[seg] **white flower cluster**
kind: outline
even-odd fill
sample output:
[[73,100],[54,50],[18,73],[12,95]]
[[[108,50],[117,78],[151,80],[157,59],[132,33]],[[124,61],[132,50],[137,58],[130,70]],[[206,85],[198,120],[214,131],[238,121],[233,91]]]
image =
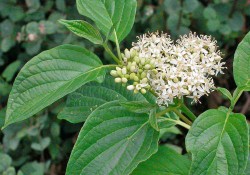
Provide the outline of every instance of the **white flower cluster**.
[[[222,60],[221,53],[217,48],[216,41],[209,36],[203,35],[198,36],[194,32],[183,36],[174,43],[167,34],[152,33],[154,34],[145,34],[139,37],[138,42],[133,43],[133,47],[130,52],[133,52],[135,56],[130,64],[128,60],[132,58],[126,58],[131,55],[125,50],[124,63],[125,66],[121,68],[116,68],[119,73],[123,68],[123,72],[129,69],[127,65],[131,64],[135,66],[134,72],[139,79],[135,84],[126,87],[130,90],[139,91],[143,87],[153,90],[158,96],[158,100],[157,101],[159,105],[167,105],[173,103],[174,98],[180,98],[183,96],[187,96],[197,102],[201,96],[209,94],[215,87],[212,76],[222,73],[223,66],[225,63],[220,61]],[[147,75],[140,76],[140,72],[146,73]],[[113,70],[113,74],[117,76],[115,73]],[[144,78],[144,82],[140,81]],[[146,67],[147,64],[151,66]],[[145,64],[141,64],[142,61]],[[131,66],[129,66],[130,70]]]

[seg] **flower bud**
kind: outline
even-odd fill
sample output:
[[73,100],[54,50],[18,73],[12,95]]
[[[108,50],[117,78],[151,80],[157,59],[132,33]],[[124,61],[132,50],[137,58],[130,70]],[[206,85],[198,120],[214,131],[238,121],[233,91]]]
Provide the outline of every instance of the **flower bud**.
[[139,91],[135,89],[134,92],[136,95]]
[[140,60],[138,56],[136,56],[135,55],[134,60],[138,65],[140,61]]
[[146,92],[146,88],[145,90],[144,88],[140,90],[142,94],[146,94],[147,90]]
[[147,64],[143,67],[147,70],[149,70],[151,67],[151,65],[149,64]]
[[146,71],[143,71],[141,74],[141,78],[145,78],[147,75]]
[[141,83],[147,83],[148,79],[147,78],[143,78],[141,81]]
[[129,50],[127,49],[125,49],[125,56],[128,58],[130,58],[131,55]]
[[112,69],[110,73],[113,77],[117,77],[118,76],[117,71],[113,70]]
[[131,73],[132,72],[135,72],[136,68],[133,64],[130,68]]
[[125,67],[123,68],[122,69],[122,73],[123,75],[127,74],[127,71]]
[[175,83],[179,82],[178,78],[175,77],[173,80]]
[[131,48],[130,53],[132,58],[134,58],[137,54],[136,50],[132,49]]
[[140,61],[142,65],[144,65],[146,60],[144,59],[146,58],[141,58]]
[[122,69],[120,67],[116,67],[117,72],[118,71]]
[[152,70],[154,74],[157,74],[159,72],[155,69]]
[[120,78],[115,78],[115,82],[118,83],[119,83],[123,80]]
[[117,70],[117,74],[120,76],[123,76],[121,68],[120,70]]
[[134,88],[134,85],[131,85],[127,86],[127,89],[130,90],[134,90],[135,86]]
[[125,83],[127,83],[128,79],[127,81],[127,78],[122,78],[122,82]]
[[139,80],[138,76],[134,76],[134,81],[139,81]]
[[131,78],[129,79],[135,79],[133,78],[137,75],[135,73],[131,73],[129,77]]

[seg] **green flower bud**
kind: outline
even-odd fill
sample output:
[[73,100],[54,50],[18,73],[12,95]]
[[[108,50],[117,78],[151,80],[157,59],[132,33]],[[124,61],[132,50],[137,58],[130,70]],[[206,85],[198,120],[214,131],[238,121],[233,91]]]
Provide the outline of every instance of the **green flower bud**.
[[155,74],[157,74],[159,72],[155,69],[154,69],[151,71]]
[[135,89],[134,92],[136,95],[139,91]]
[[131,48],[130,53],[132,58],[134,58],[137,54],[136,50],[132,49]]
[[128,70],[130,70],[132,63],[130,62],[128,62],[127,67]]
[[136,75],[135,73],[131,73],[129,77],[131,77],[129,78],[133,80]]
[[142,94],[146,94],[147,90],[146,92],[146,88],[145,90],[144,88],[140,90]]
[[143,71],[141,74],[141,78],[145,78],[147,75],[146,71]]
[[138,76],[134,76],[134,81],[139,81],[139,80]]
[[125,78],[129,79],[131,77],[129,76],[131,75],[127,74],[126,73]]
[[178,78],[174,78],[173,80],[175,83],[179,82]]
[[143,78],[141,81],[141,83],[147,83],[148,79],[147,78]]
[[140,61],[140,60],[138,56],[136,56],[135,55],[134,60],[138,65]]
[[120,70],[117,70],[117,74],[122,77],[123,76],[121,68]]

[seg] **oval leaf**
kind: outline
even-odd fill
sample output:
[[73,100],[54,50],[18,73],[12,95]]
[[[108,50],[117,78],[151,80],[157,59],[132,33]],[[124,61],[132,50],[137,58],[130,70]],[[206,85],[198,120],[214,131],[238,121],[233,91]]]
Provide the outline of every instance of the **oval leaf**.
[[71,154],[66,173],[68,175],[76,174],[79,175],[113,175],[121,174],[125,175],[130,173],[141,161],[148,159],[151,155],[157,151],[158,143],[158,133],[148,124],[148,116],[144,114],[139,114],[133,113],[120,106],[118,100],[113,102],[110,102],[103,105],[94,111],[87,120],[79,134],[77,141]]
[[238,87],[245,87],[243,88],[247,91],[250,91],[250,31],[244,38],[238,46],[235,53],[234,58],[233,68],[234,78],[236,83]]
[[[115,30],[117,34],[118,41],[120,42],[127,36],[131,29],[133,25],[135,18],[137,2],[136,0],[114,0],[110,1],[100,0],[77,0],[77,8],[80,14],[81,14],[88,17],[94,21],[99,29],[107,36],[112,26],[115,26]],[[115,38],[113,34],[110,39],[115,42]]]
[[178,154],[177,152],[170,148],[164,146],[160,146],[158,152],[152,156],[147,160],[144,162],[140,163],[138,167],[133,171],[132,175],[186,175],[188,174],[191,163],[191,161],[187,158],[182,155]]
[[155,97],[149,94],[143,95],[139,93],[135,94],[131,91],[127,91],[126,87],[121,86],[121,84],[115,83],[113,77],[107,76],[103,83],[91,82],[83,86],[76,91],[70,94],[67,99],[66,106],[59,114],[58,117],[60,119],[64,119],[72,123],[77,123],[85,121],[88,116],[98,107],[108,102],[117,100],[128,101],[143,101],[153,103],[155,103]]
[[79,36],[87,39],[93,43],[96,44],[102,44],[103,42],[102,36],[101,35],[97,29],[92,26],[92,25],[87,22],[80,20],[59,20],[60,23],[64,25],[71,31],[75,34]]
[[187,151],[192,152],[192,165],[189,174],[192,175],[198,175],[202,174],[211,175],[238,175],[243,174],[246,167],[248,156],[248,148],[249,144],[248,127],[245,117],[241,114],[234,114],[226,113],[222,111],[213,109],[205,112],[198,117],[193,124],[186,138],[186,145]]
[[219,91],[226,97],[230,100],[232,100],[232,98],[233,98],[231,94],[226,88],[218,87],[217,90]]
[[107,66],[102,66],[102,64],[98,57],[92,53],[81,47],[72,45],[63,45],[41,53],[28,62],[21,70],[16,79],[9,97],[6,115],[5,126],[15,122],[23,120],[28,118],[67,94],[73,92],[84,84],[90,81],[96,80],[105,73],[104,70]]

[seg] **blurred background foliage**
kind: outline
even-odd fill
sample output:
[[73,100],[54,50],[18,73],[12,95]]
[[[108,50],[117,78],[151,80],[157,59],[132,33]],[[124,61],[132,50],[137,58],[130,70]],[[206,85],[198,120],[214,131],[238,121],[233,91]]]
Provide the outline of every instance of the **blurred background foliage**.
[[[75,0],[0,0],[0,126],[3,125],[7,100],[10,91],[15,77],[17,73],[28,60],[43,50],[49,49],[58,45],[69,43],[83,46],[93,51],[100,56],[104,63],[112,62],[111,60],[101,47],[93,45],[86,40],[77,37],[71,33],[64,27],[57,22],[58,19],[83,19],[89,21],[78,14],[75,5]],[[136,40],[136,36],[148,32],[163,31],[169,33],[173,39],[177,39],[179,35],[186,34],[192,31],[202,34],[211,35],[216,38],[225,58],[228,68],[225,73],[215,80],[217,86],[226,87],[232,92],[235,86],[232,74],[232,67],[233,55],[238,43],[250,29],[250,0],[138,0],[138,6],[135,24],[131,32],[122,44],[121,49],[130,48],[132,42]],[[57,114],[63,107],[65,99],[63,99],[42,111],[33,118],[17,124],[12,125],[3,131],[0,131],[0,174],[7,175],[23,175],[64,174],[66,165],[72,148],[82,124],[72,124],[57,119]],[[176,127],[162,130],[160,135],[162,144],[170,145],[178,151],[182,153],[184,145],[184,134],[186,131]],[[197,115],[207,108],[213,108],[222,105],[228,106],[229,102],[221,95],[214,91],[209,97],[205,97],[201,99],[202,104],[190,104],[189,100],[187,102]],[[241,112],[249,117],[250,96],[249,93],[245,93],[240,100],[236,108],[236,112]],[[115,46],[110,42],[110,48]]]

